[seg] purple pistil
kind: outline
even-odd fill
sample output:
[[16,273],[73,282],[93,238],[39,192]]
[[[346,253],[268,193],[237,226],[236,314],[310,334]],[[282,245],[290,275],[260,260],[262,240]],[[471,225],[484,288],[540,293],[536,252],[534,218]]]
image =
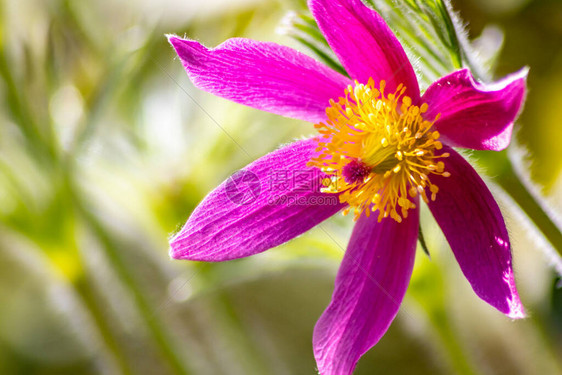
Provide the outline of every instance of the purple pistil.
[[352,159],[342,170],[342,173],[346,183],[351,184],[362,183],[367,176],[371,173],[371,168],[366,164],[360,160],[356,159]]

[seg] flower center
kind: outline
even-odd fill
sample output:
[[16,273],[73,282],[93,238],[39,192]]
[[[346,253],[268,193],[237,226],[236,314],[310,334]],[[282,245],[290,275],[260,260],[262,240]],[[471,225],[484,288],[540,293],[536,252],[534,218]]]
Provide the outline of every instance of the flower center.
[[366,85],[356,82],[354,87],[350,85],[345,91],[345,97],[340,97],[338,101],[330,100],[330,107],[326,108],[327,122],[314,125],[321,135],[316,155],[310,160],[309,165],[318,167],[331,177],[332,183],[323,191],[339,194],[340,201],[348,203],[350,207],[343,214],[347,214],[353,208],[356,220],[364,211],[367,216],[372,212],[379,211],[378,221],[389,216],[399,222],[406,218],[409,209],[417,207],[412,199],[419,195],[428,203],[426,188],[429,188],[432,200],[436,199],[438,187],[430,182],[430,175],[435,174],[447,177],[451,175],[444,170],[445,164],[437,159],[447,158],[450,154],[435,155],[435,150],[442,149],[442,144],[438,141],[440,134],[431,128],[439,115],[432,121],[427,121],[422,117],[429,107],[425,103],[420,106],[412,105],[412,99],[403,95],[406,89],[402,84],[391,94],[385,94],[385,81],[381,81],[377,90],[371,77]]

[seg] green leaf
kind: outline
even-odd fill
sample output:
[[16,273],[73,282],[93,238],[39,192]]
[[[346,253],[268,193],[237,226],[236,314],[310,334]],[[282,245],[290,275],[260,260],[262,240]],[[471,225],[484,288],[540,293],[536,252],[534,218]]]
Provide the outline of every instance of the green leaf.
[[309,50],[323,63],[342,74],[347,76],[347,73],[331,49],[320,31],[316,22],[308,10],[304,10],[299,12],[289,12],[282,21],[278,29],[280,33],[287,35],[301,44]]

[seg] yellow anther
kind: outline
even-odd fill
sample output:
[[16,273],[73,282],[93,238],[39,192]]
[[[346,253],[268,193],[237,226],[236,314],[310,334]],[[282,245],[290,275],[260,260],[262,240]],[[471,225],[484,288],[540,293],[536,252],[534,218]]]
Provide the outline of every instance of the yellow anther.
[[[307,165],[318,167],[330,177],[322,180],[323,192],[338,193],[340,202],[349,204],[349,208],[343,211],[345,215],[353,210],[356,219],[363,213],[367,215],[378,210],[378,221],[390,217],[398,222],[406,218],[410,209],[417,208],[413,200],[419,196],[427,203],[428,193],[434,201],[439,188],[431,182],[431,176],[435,174],[447,177],[451,174],[445,171],[445,163],[439,159],[447,158],[449,154],[436,155],[435,151],[443,147],[439,140],[440,133],[432,128],[436,119],[426,119],[422,116],[428,111],[428,104],[414,105],[411,97],[405,96],[406,88],[400,84],[394,92],[385,93],[386,82],[382,80],[377,88],[372,77],[367,84],[358,84],[348,86],[343,97],[329,101],[330,105],[326,110],[327,121],[314,125],[321,137],[315,155]],[[349,165],[358,166],[358,170],[351,168],[343,169]],[[350,164],[354,159],[356,164]]]
[[412,198],[415,198],[417,195],[417,191],[416,187],[412,186],[409,190],[409,193]]

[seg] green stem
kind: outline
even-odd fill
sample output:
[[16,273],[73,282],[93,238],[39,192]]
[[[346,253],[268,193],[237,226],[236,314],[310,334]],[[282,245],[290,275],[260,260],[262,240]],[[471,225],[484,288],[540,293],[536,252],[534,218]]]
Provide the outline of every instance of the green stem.
[[82,216],[86,222],[94,231],[102,243],[102,247],[104,251],[115,271],[124,285],[132,295],[139,313],[159,350],[161,355],[167,362],[170,368],[174,374],[183,375],[191,374],[190,373],[180,355],[175,349],[173,343],[174,341],[160,320],[157,313],[142,290],[136,282],[134,277],[119,251],[119,246],[112,237],[108,234],[103,226],[95,216],[82,206],[80,201],[77,205]]
[[501,152],[475,152],[479,160],[486,168],[489,174],[495,176],[494,180],[513,200],[521,209],[552,246],[557,256],[562,260],[562,231],[558,223],[554,220],[553,215],[549,213],[544,202],[541,198],[537,189],[531,186],[531,182],[525,183],[530,180],[514,167],[514,163],[508,156],[507,151]]
[[516,171],[510,163],[508,168],[505,168],[501,174],[496,177],[498,183],[520,207],[526,214],[529,218],[544,235],[551,244],[560,257],[562,254],[562,232],[553,219],[547,212],[539,200],[522,181],[522,177],[518,175]]
[[[437,343],[446,356],[451,372],[461,375],[475,375],[481,373],[477,362],[473,362],[457,332],[452,324],[449,310],[447,307],[449,302],[447,298],[447,285],[446,278],[442,271],[446,269],[438,257],[434,262],[424,258],[419,261],[418,269],[411,282],[409,288],[409,294],[414,298],[425,313],[427,320],[431,327],[431,332],[436,334]],[[430,243],[430,246],[435,244]]]
[[431,324],[438,336],[444,348],[448,354],[448,358],[451,360],[451,364],[457,374],[464,375],[475,375],[479,373],[472,365],[470,361],[467,357],[464,349],[453,329],[445,312],[444,306],[439,306],[438,311],[429,312],[429,317]]
[[[212,301],[214,314],[216,314],[217,320],[223,323],[219,329],[223,332],[223,336],[229,341],[233,351],[235,351],[239,359],[239,363],[247,374],[270,374],[273,372],[259,345],[251,336],[234,303],[230,294],[223,287],[214,292]],[[211,285],[216,284],[216,277],[213,273],[213,267],[203,269],[205,270],[199,275],[207,284]]]
[[[16,82],[7,57],[3,48],[2,42],[0,40],[0,80],[3,80],[7,112],[25,136],[26,141],[32,141],[29,145],[29,152],[35,155],[40,160],[44,160],[53,161],[56,157],[56,152],[52,137],[43,137],[41,130],[31,115],[32,111],[28,105],[29,103],[22,99],[21,88]],[[0,28],[0,35],[2,31]]]
[[119,344],[113,334],[111,328],[107,322],[102,311],[95,291],[90,283],[85,278],[81,278],[74,283],[75,290],[77,291],[92,317],[106,346],[113,356],[117,363],[121,374],[128,375],[132,374],[132,370],[126,359],[125,355]]

